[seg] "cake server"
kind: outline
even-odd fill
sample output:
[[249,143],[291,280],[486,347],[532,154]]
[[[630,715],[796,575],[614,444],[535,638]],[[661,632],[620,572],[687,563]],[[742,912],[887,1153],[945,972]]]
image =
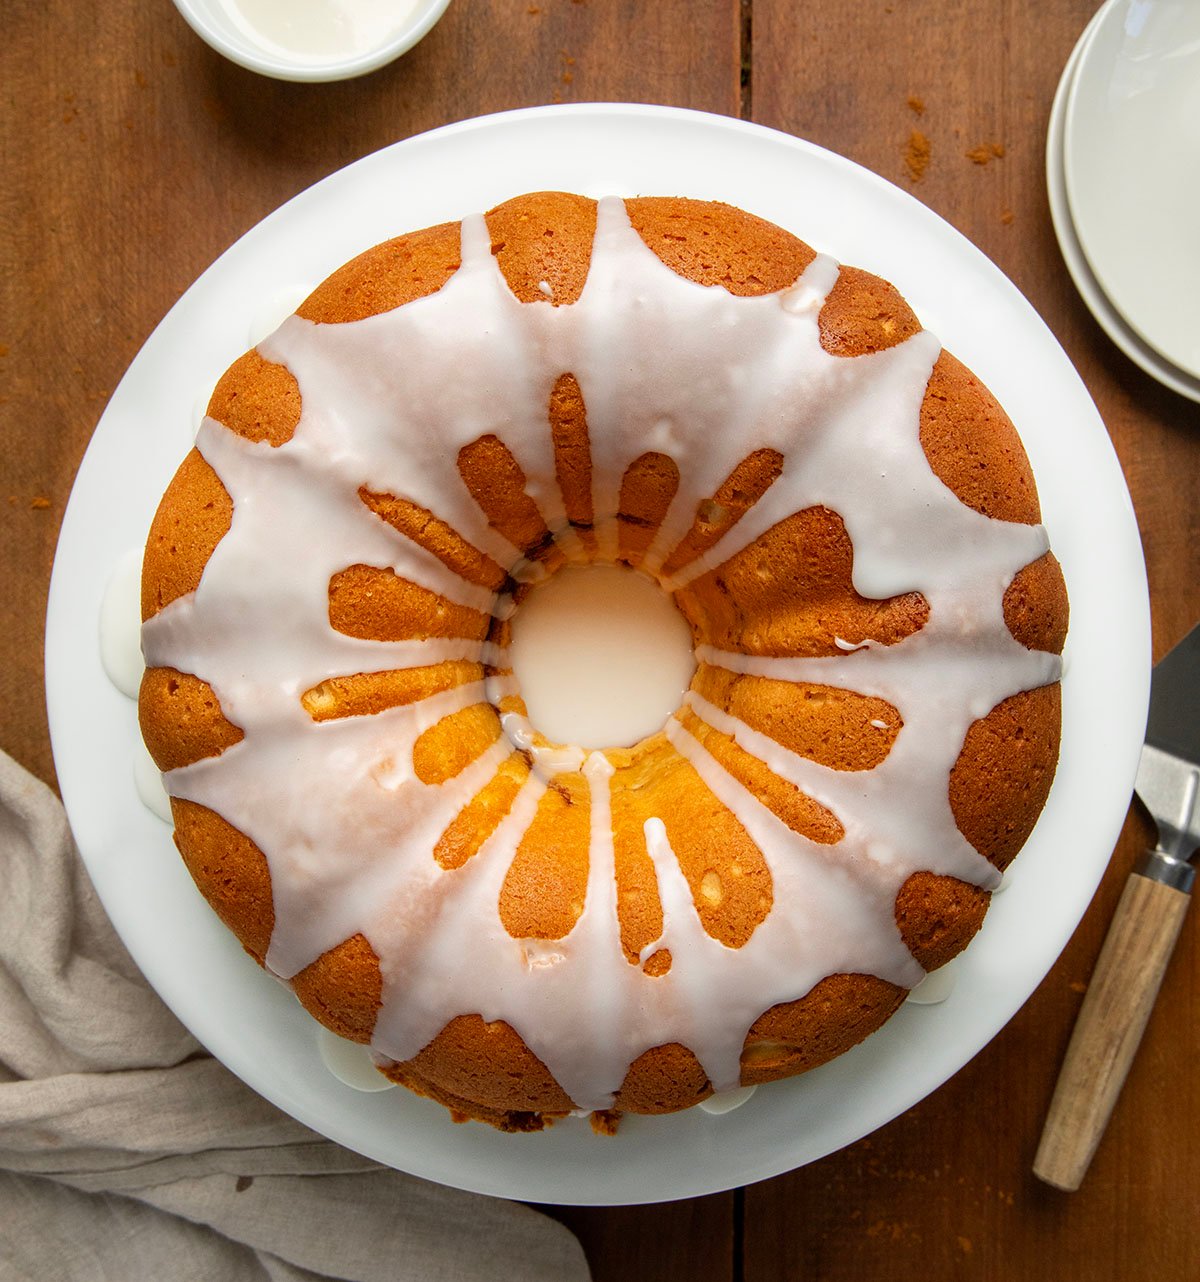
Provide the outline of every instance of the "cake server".
[[1185,916],[1196,872],[1189,861],[1200,845],[1200,628],[1199,624],[1153,669],[1147,734],[1134,787],[1158,826],[1158,840],[1128,879],[1097,962],[1064,1059],[1033,1168],[1040,1179],[1065,1191],[1078,1189],[1104,1131],[1139,1044]]

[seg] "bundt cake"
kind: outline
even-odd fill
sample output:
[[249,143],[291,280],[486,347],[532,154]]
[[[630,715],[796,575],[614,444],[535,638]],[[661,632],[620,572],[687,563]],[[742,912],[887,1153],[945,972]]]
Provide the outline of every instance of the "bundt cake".
[[[171,793],[176,842],[199,889],[246,949],[332,1031],[372,1047],[382,1072],[464,1117],[527,1131],[567,1113],[670,1113],[737,1086],[792,1076],[841,1054],[890,1018],[909,988],[964,947],[981,923],[991,890],[1038,820],[1056,768],[1067,599],[1021,441],[998,402],[921,324],[891,284],[822,255],[780,228],[730,206],[678,198],[603,199],[542,192],[377,245],[332,274],[274,334],[229,367],[151,525],[143,568],[142,733]],[[520,603],[564,565],[633,566],[668,593],[691,628],[697,668],[684,700],[660,731],[601,751],[548,741],[529,720],[506,653]]]

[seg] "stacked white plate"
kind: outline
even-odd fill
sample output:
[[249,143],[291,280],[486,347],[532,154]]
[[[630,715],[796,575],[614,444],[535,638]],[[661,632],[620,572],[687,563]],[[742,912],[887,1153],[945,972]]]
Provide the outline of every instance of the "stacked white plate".
[[1182,395],[1200,403],[1200,4],[1194,0],[1107,0],[1086,28],[1067,63],[1052,106],[1047,139],[1047,181],[1052,219],[1068,270],[1093,315],[1118,347],[1147,373]]

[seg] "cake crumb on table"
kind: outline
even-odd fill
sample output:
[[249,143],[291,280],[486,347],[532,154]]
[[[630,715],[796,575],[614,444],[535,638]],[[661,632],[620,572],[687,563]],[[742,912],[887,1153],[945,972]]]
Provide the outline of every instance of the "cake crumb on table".
[[913,129],[904,148],[904,161],[910,179],[913,183],[920,181],[929,165],[931,156],[931,144],[929,139],[921,130]]
[[1013,211],[1007,207],[1000,213],[1000,220],[1005,226],[1012,224],[1015,216]]
[[1006,146],[1001,142],[989,141],[967,150],[964,154],[973,164],[983,166],[988,164],[991,160],[1003,158],[1006,153]]
[[591,1113],[589,1119],[592,1131],[598,1135],[609,1137],[616,1136],[622,1115],[618,1110],[596,1110]]
[[907,97],[906,104],[913,113],[918,116],[922,116],[925,111],[925,102],[919,95],[911,94]]
[[48,497],[42,496],[35,496],[31,502],[31,508],[38,510],[48,510],[51,506],[51,501]]

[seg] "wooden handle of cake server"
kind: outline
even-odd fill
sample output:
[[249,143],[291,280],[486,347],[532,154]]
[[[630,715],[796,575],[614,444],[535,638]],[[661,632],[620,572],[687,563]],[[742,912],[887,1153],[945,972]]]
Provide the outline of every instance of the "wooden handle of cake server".
[[1181,928],[1191,894],[1138,871],[1129,876],[1103,946],[1076,1023],[1053,1096],[1033,1168],[1039,1179],[1065,1191],[1078,1189],[1103,1134],[1138,1047]]

